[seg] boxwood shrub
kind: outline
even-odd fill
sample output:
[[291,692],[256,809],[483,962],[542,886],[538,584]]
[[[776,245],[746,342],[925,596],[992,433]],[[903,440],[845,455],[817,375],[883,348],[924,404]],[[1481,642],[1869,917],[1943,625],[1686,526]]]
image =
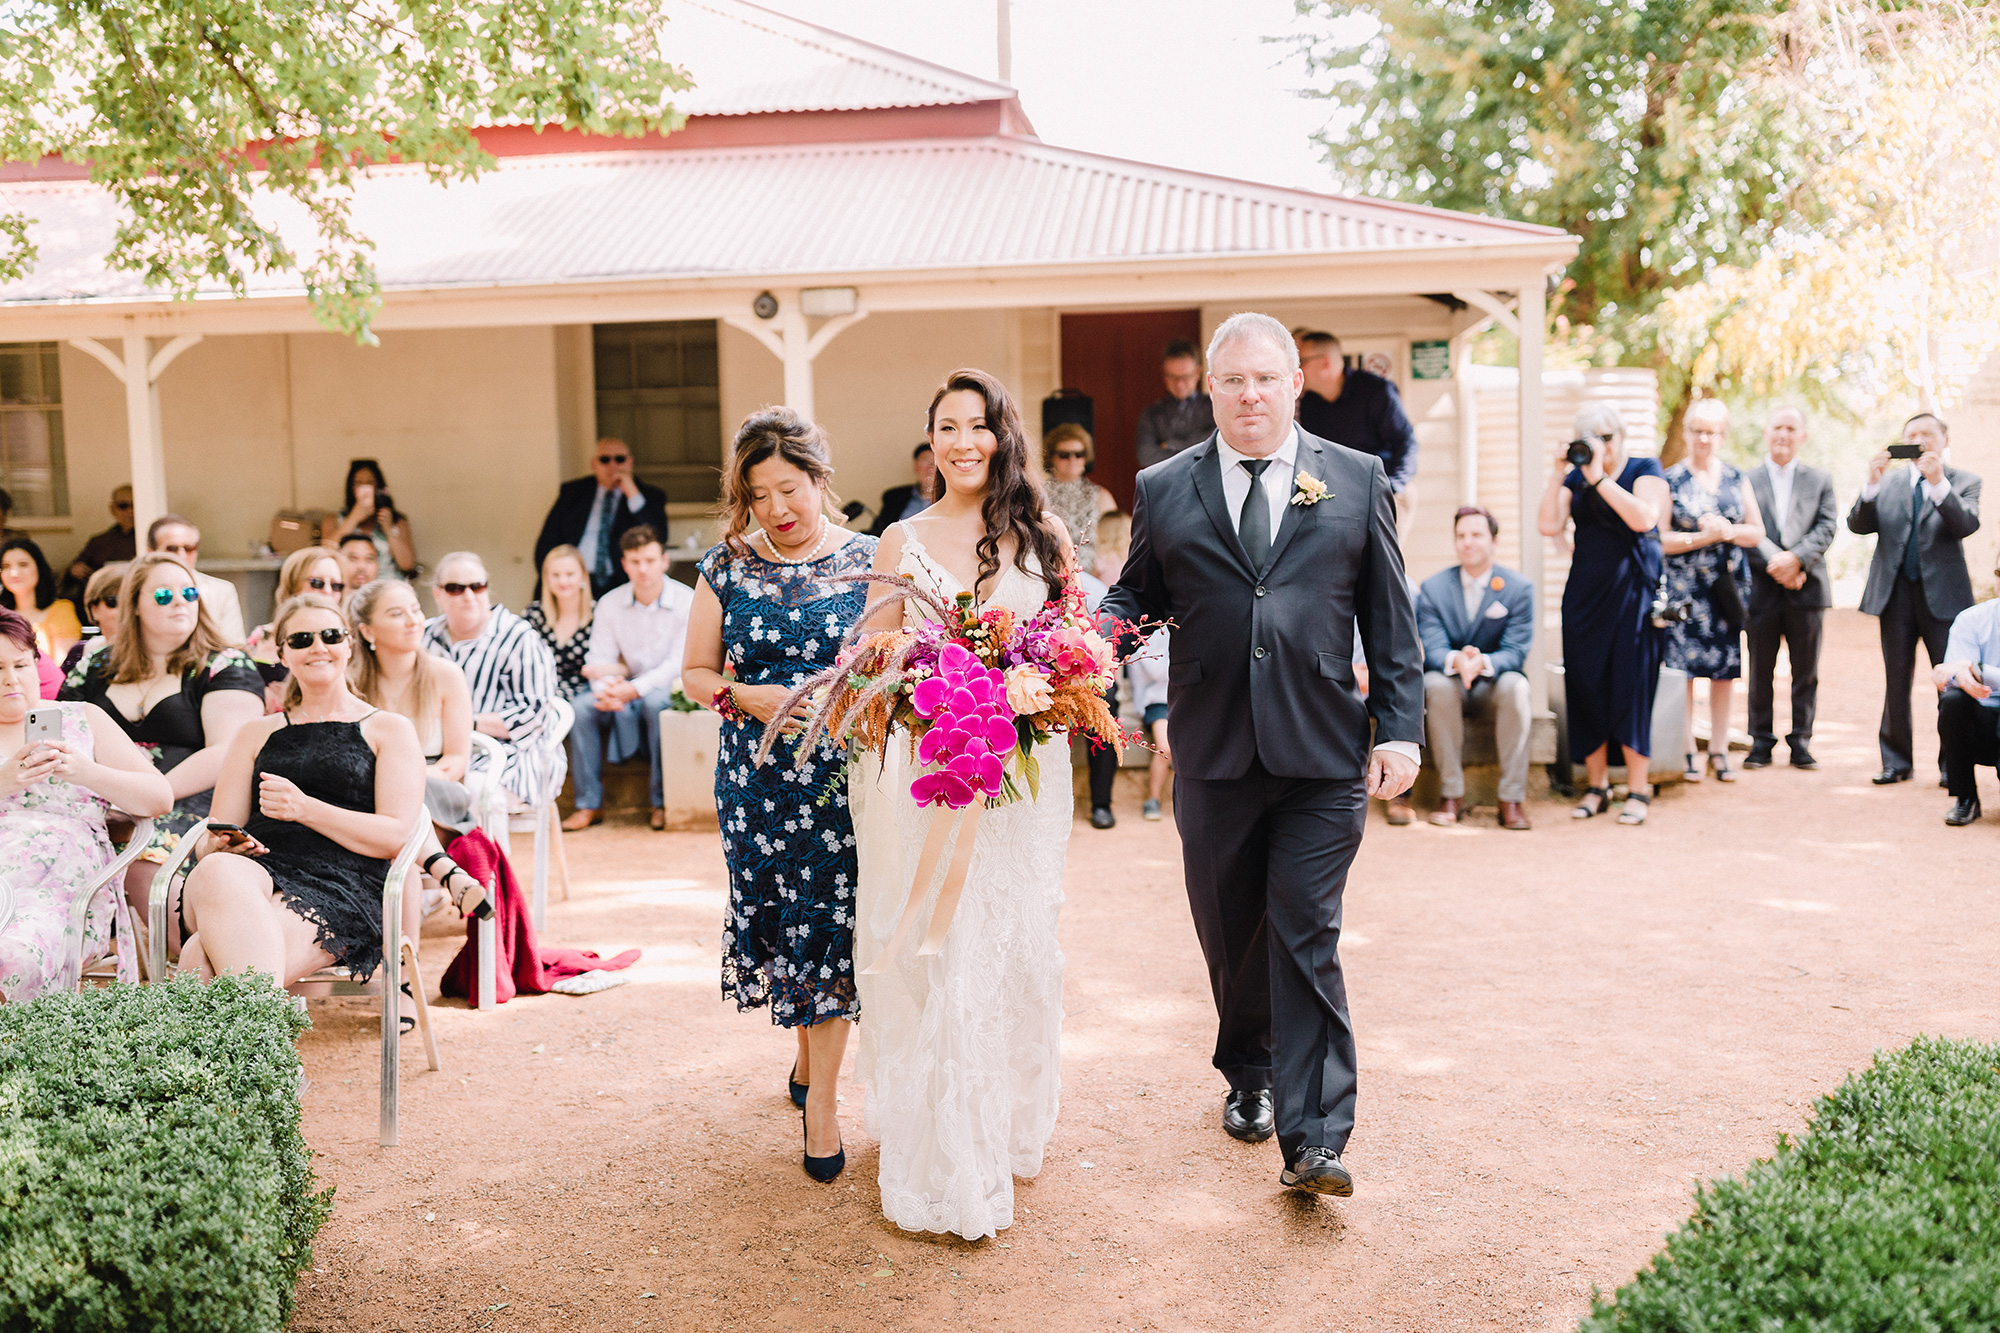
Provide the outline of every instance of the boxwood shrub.
[[268,979],[224,978],[205,985],[189,979],[152,987],[119,986],[0,1007],[0,1330],[262,1332],[283,1329],[292,1310],[295,1278],[311,1263],[311,1242],[331,1208],[331,1190],[314,1192],[309,1151],[300,1132],[298,1035],[306,1020]]
[[1822,1333],[1906,1333],[2000,1328],[2000,1046],[1919,1038],[1818,1101],[1807,1133],[1780,1141],[1773,1157],[1753,1165],[1742,1177],[1699,1189],[1694,1213],[1647,1267],[1610,1299],[1597,1298],[1579,1333],[1708,1333],[1799,1329]]

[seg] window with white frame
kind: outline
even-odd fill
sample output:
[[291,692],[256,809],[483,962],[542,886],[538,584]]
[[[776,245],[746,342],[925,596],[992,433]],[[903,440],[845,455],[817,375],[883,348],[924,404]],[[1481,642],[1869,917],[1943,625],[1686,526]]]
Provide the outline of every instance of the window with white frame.
[[58,345],[53,342],[0,344],[0,486],[9,493],[15,518],[58,518],[70,515],[61,400]]

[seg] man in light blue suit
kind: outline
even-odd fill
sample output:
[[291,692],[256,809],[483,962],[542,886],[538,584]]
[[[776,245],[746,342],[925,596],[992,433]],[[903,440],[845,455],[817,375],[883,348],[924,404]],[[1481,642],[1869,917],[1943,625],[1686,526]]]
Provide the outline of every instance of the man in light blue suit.
[[1433,575],[1421,585],[1415,607],[1425,655],[1425,722],[1430,752],[1440,775],[1441,805],[1430,817],[1432,824],[1458,824],[1465,788],[1461,758],[1466,717],[1494,720],[1501,768],[1498,796],[1501,828],[1520,831],[1531,828],[1524,809],[1531,723],[1531,694],[1524,666],[1535,632],[1535,589],[1522,575],[1493,563],[1498,523],[1486,508],[1460,507],[1454,520],[1454,547],[1460,563]]

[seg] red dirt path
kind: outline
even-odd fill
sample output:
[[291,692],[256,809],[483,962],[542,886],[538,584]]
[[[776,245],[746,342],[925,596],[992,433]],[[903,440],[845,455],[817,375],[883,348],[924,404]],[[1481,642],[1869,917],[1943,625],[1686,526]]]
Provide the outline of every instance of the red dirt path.
[[[1879,676],[1872,622],[1847,611],[1830,622],[1815,774],[1782,767],[1665,793],[1644,829],[1568,820],[1564,806],[1537,802],[1533,834],[1503,833],[1486,817],[1458,830],[1371,825],[1347,893],[1346,963],[1362,1066],[1352,1201],[1306,1201],[1279,1190],[1277,1146],[1235,1144],[1217,1126],[1222,1084],[1208,1065],[1213,1015],[1181,888],[1174,826],[1139,821],[1137,788],[1121,791],[1117,830],[1074,829],[1062,935],[1068,957],[1063,1110],[1041,1178],[1020,1185],[1017,1225],[985,1244],[900,1234],[879,1217],[858,1086],[844,1093],[849,1172],[829,1188],[802,1175],[798,1116],[784,1095],[791,1039],[718,998],[716,954],[725,880],[716,837],[609,827],[570,838],[577,893],[550,909],[552,941],[606,950],[643,945],[634,985],[586,998],[522,998],[489,1015],[436,1008],[446,1070],[432,1075],[405,1045],[402,1148],[375,1147],[375,1022],[365,1000],[314,1001],[305,1130],[338,1203],[301,1290],[296,1329],[1165,1329],[1394,1330],[1562,1328],[1636,1269],[1687,1211],[1692,1181],[1741,1170],[1874,1050],[1925,1032],[1993,1039],[2000,1021],[1990,970],[2000,939],[1993,875],[1996,827],[1944,828],[1945,795],[1927,782],[1871,789]],[[458,943],[434,933],[423,947],[431,987]],[[1929,704],[1919,698],[1919,777],[1934,770]]]

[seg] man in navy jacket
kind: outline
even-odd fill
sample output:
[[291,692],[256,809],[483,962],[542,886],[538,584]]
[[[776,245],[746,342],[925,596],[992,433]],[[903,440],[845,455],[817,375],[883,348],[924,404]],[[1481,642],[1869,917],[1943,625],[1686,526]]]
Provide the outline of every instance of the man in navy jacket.
[[1465,791],[1461,759],[1464,719],[1493,718],[1502,772],[1498,790],[1501,827],[1514,831],[1531,828],[1524,809],[1531,723],[1531,693],[1524,666],[1535,634],[1534,587],[1519,573],[1494,565],[1494,546],[1499,526],[1489,510],[1474,506],[1458,509],[1454,525],[1454,546],[1460,562],[1423,582],[1415,605],[1425,655],[1426,730],[1432,758],[1440,773],[1441,806],[1430,818],[1435,825],[1457,824]]

